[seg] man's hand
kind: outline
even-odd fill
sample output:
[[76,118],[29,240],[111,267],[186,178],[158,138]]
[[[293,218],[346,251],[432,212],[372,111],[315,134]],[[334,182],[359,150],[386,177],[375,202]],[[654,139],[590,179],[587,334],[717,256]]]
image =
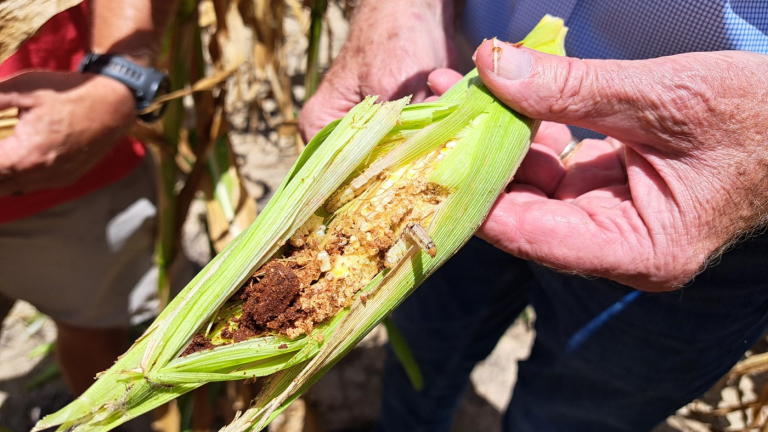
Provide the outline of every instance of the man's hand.
[[350,31],[350,37],[320,85],[317,92],[305,105],[299,117],[299,128],[307,140],[328,123],[344,115],[367,95],[379,95],[381,100],[390,100],[413,94],[413,102],[421,101],[428,95],[427,76],[433,69],[450,66],[455,56],[455,50],[451,39],[453,35],[453,0],[396,0],[384,2],[369,0],[360,5],[353,18]]
[[135,120],[135,101],[127,87],[110,78],[86,74],[46,72],[28,72],[0,82],[0,110],[13,107],[19,107],[19,121],[12,135],[0,141],[0,196],[68,185],[75,182],[109,152],[116,141],[122,137]]
[[[490,41],[479,47],[475,60],[485,85],[508,106],[530,117],[589,128],[616,139],[588,140],[558,168],[557,149],[542,147],[537,160],[525,159],[524,172],[498,200],[478,235],[505,251],[565,271],[604,277],[647,291],[672,290],[689,281],[713,255],[768,220],[768,114],[768,57],[742,52],[694,53],[641,61],[585,61],[547,55],[505,44],[495,63]],[[549,175],[531,175],[539,168],[546,168]]]

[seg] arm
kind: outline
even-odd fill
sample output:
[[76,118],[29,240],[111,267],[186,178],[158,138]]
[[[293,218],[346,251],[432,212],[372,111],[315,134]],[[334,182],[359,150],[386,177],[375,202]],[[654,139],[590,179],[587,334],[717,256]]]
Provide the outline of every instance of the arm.
[[341,117],[367,95],[379,95],[381,100],[389,100],[413,94],[415,102],[422,100],[428,95],[427,76],[434,69],[450,66],[454,60],[453,30],[454,8],[452,0],[363,0],[352,18],[349,38],[315,94],[304,107],[299,118],[299,126],[305,138],[310,138],[329,122]]
[[[24,193],[44,188],[58,187],[74,183],[100,160],[125,133],[135,121],[135,104],[132,94],[123,84],[106,77],[87,74],[51,72],[27,72],[0,82],[0,109],[19,107],[19,122],[12,135],[0,141],[0,196],[16,193]],[[173,3],[159,0],[94,0],[92,51],[99,53],[123,54],[139,64],[150,65],[158,52],[161,36],[170,17]]]
[[526,160],[523,167],[531,171],[532,165],[558,167],[560,172],[557,185],[544,185],[543,177],[528,176],[515,182],[498,200],[478,235],[505,251],[566,271],[605,277],[643,290],[658,291],[681,287],[716,256],[742,236],[760,228],[768,219],[768,158],[765,108],[768,97],[768,57],[746,52],[693,53],[640,61],[581,60],[551,56],[503,44],[496,71],[489,41],[478,49],[475,61],[485,85],[508,106],[531,117],[590,128],[614,138],[603,140],[587,140],[561,164],[555,151],[537,161]]
[[99,54],[106,53],[122,55],[143,66],[152,66],[159,53],[161,41],[166,28],[175,9],[175,1],[149,0],[130,1],[126,0],[117,1],[113,0],[93,0],[93,23],[92,52]]

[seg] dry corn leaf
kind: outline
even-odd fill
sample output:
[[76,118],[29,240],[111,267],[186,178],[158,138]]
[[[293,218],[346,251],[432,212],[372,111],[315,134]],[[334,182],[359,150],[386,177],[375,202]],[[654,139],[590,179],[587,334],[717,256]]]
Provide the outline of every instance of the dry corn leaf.
[[142,113],[151,112],[159,108],[162,104],[173,100],[182,98],[193,93],[211,90],[226,80],[236,72],[240,65],[235,65],[233,67],[217,72],[211,76],[200,79],[191,86],[180,90],[175,91],[159,97],[153,101],[151,105],[142,111]]
[[737,363],[727,375],[730,377],[761,372],[768,370],[768,352],[751,356]]
[[217,24],[217,20],[215,8],[212,0],[201,0],[198,5],[198,26],[202,28],[208,27],[210,26],[215,27]]
[[4,138],[13,134],[15,126],[18,122],[18,108],[11,108],[4,110],[0,111],[0,139]]
[[220,252],[231,240],[250,225],[256,217],[257,211],[255,201],[249,197],[238,175],[236,166],[231,164],[226,175],[233,183],[224,196],[233,204],[230,208],[224,207],[217,198],[216,191],[211,185],[209,178],[203,179],[203,189],[209,198],[207,202],[207,218],[209,235],[216,253]]

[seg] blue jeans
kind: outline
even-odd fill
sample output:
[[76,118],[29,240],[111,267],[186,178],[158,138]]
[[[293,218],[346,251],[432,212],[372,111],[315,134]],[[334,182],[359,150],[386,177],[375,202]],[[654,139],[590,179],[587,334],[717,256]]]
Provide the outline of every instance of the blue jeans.
[[453,414],[469,382],[469,374],[475,364],[489,354],[503,333],[529,302],[536,309],[536,339],[529,359],[520,364],[517,384],[503,423],[504,432],[581,431],[648,431],[680,407],[705,392],[738,361],[768,328],[768,234],[743,242],[681,290],[663,293],[643,293],[605,279],[591,279],[560,274],[538,265],[512,257],[475,238],[413,294],[392,314],[424,374],[425,390],[415,391],[394,355],[388,350],[384,376],[382,410],[376,432],[449,432]]

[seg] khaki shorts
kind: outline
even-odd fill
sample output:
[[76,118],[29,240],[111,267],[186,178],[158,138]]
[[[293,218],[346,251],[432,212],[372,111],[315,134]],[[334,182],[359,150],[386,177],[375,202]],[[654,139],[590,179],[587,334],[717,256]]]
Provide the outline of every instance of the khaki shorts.
[[85,196],[24,219],[0,225],[0,293],[10,298],[28,301],[44,313],[59,321],[76,326],[91,328],[125,327],[155,316],[157,308],[157,270],[153,263],[153,252],[156,227],[156,217],[154,173],[148,156],[142,165],[126,178]]

